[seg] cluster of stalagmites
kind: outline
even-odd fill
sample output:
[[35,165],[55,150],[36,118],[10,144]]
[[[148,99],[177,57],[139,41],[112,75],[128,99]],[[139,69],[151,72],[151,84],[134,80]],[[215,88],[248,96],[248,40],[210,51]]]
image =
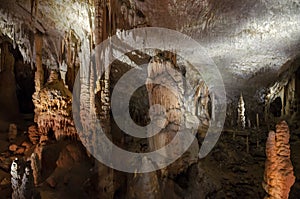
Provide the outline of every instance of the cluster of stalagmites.
[[12,162],[11,169],[11,183],[13,192],[12,195],[12,199],[36,199],[41,198],[39,194],[35,189],[32,171],[31,165],[30,161],[24,162],[21,161],[17,159],[16,159]]
[[70,137],[76,139],[77,135],[72,117],[72,95],[70,91],[66,88],[63,82],[56,71],[51,71],[48,81],[45,85],[39,92],[35,93],[33,97],[33,101],[35,106],[35,122],[37,123],[39,130],[42,134],[47,135],[50,130],[52,130],[57,141],[63,137]]
[[289,141],[290,135],[289,128],[286,122],[282,121],[276,125],[276,132],[270,130],[266,145],[266,153],[267,159],[265,165],[265,173],[264,178],[263,187],[267,193],[266,199],[288,199],[291,186],[294,184],[295,180],[292,163],[290,159],[290,146]]

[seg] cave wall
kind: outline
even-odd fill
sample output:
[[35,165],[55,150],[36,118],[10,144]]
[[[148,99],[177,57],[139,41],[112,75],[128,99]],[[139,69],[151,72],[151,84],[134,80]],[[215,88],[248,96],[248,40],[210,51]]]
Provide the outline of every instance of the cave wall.
[[299,113],[299,74],[298,61],[297,63],[297,59],[293,65],[287,70],[281,73],[277,81],[270,87],[267,95],[265,101],[265,118],[266,122],[270,122],[272,123],[279,119],[275,118],[295,118]]
[[1,120],[9,122],[18,120],[19,115],[19,107],[16,90],[17,92],[17,84],[16,82],[14,70],[15,66],[15,59],[12,53],[12,46],[8,41],[4,41],[1,45],[1,67],[0,74],[0,104],[1,108],[0,115]]

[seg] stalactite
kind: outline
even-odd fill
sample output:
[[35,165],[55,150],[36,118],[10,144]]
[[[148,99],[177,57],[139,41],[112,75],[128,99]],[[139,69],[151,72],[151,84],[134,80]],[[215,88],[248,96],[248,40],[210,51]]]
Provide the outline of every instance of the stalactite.
[[290,148],[289,141],[290,135],[289,128],[286,122],[282,121],[276,125],[276,133],[270,130],[266,145],[266,153],[267,159],[265,165],[265,170],[263,186],[268,195],[264,199],[288,199],[291,186],[294,184],[295,180],[292,163],[290,159]]
[[41,34],[37,33],[36,33],[34,37],[34,42],[36,58],[35,62],[36,64],[35,82],[35,88],[37,94],[42,88],[44,83],[44,73],[42,63],[42,55],[43,41],[43,37]]
[[61,50],[65,57],[64,61],[67,66],[67,70],[65,80],[66,85],[67,85],[69,90],[73,92],[73,87],[75,80],[75,78],[79,69],[79,58],[78,53],[80,50],[80,39],[78,35],[72,30],[70,30],[70,31],[66,33],[64,38],[62,41],[62,50]]
[[239,99],[238,106],[238,120],[237,122],[239,127],[243,129],[245,129],[246,125],[245,109],[245,105],[243,97],[243,95],[241,94]]

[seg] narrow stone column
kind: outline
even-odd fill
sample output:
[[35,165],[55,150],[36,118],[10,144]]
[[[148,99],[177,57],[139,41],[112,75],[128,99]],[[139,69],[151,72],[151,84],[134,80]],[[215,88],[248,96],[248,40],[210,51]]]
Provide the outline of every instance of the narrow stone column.
[[42,89],[44,82],[44,72],[42,64],[42,55],[43,39],[42,35],[38,33],[37,32],[34,36],[34,42],[36,58],[36,64],[35,81],[35,88],[36,92],[38,92]]

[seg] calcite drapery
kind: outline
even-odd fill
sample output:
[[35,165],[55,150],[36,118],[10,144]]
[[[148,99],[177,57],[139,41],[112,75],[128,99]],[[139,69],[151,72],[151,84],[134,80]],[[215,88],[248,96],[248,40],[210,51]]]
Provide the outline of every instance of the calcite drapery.
[[291,186],[294,184],[295,180],[292,163],[290,159],[290,148],[289,141],[290,135],[289,128],[286,122],[282,121],[276,125],[276,132],[272,131],[269,132],[269,136],[266,145],[266,151],[267,159],[265,165],[265,172],[263,186],[268,195],[264,199],[288,199]]

